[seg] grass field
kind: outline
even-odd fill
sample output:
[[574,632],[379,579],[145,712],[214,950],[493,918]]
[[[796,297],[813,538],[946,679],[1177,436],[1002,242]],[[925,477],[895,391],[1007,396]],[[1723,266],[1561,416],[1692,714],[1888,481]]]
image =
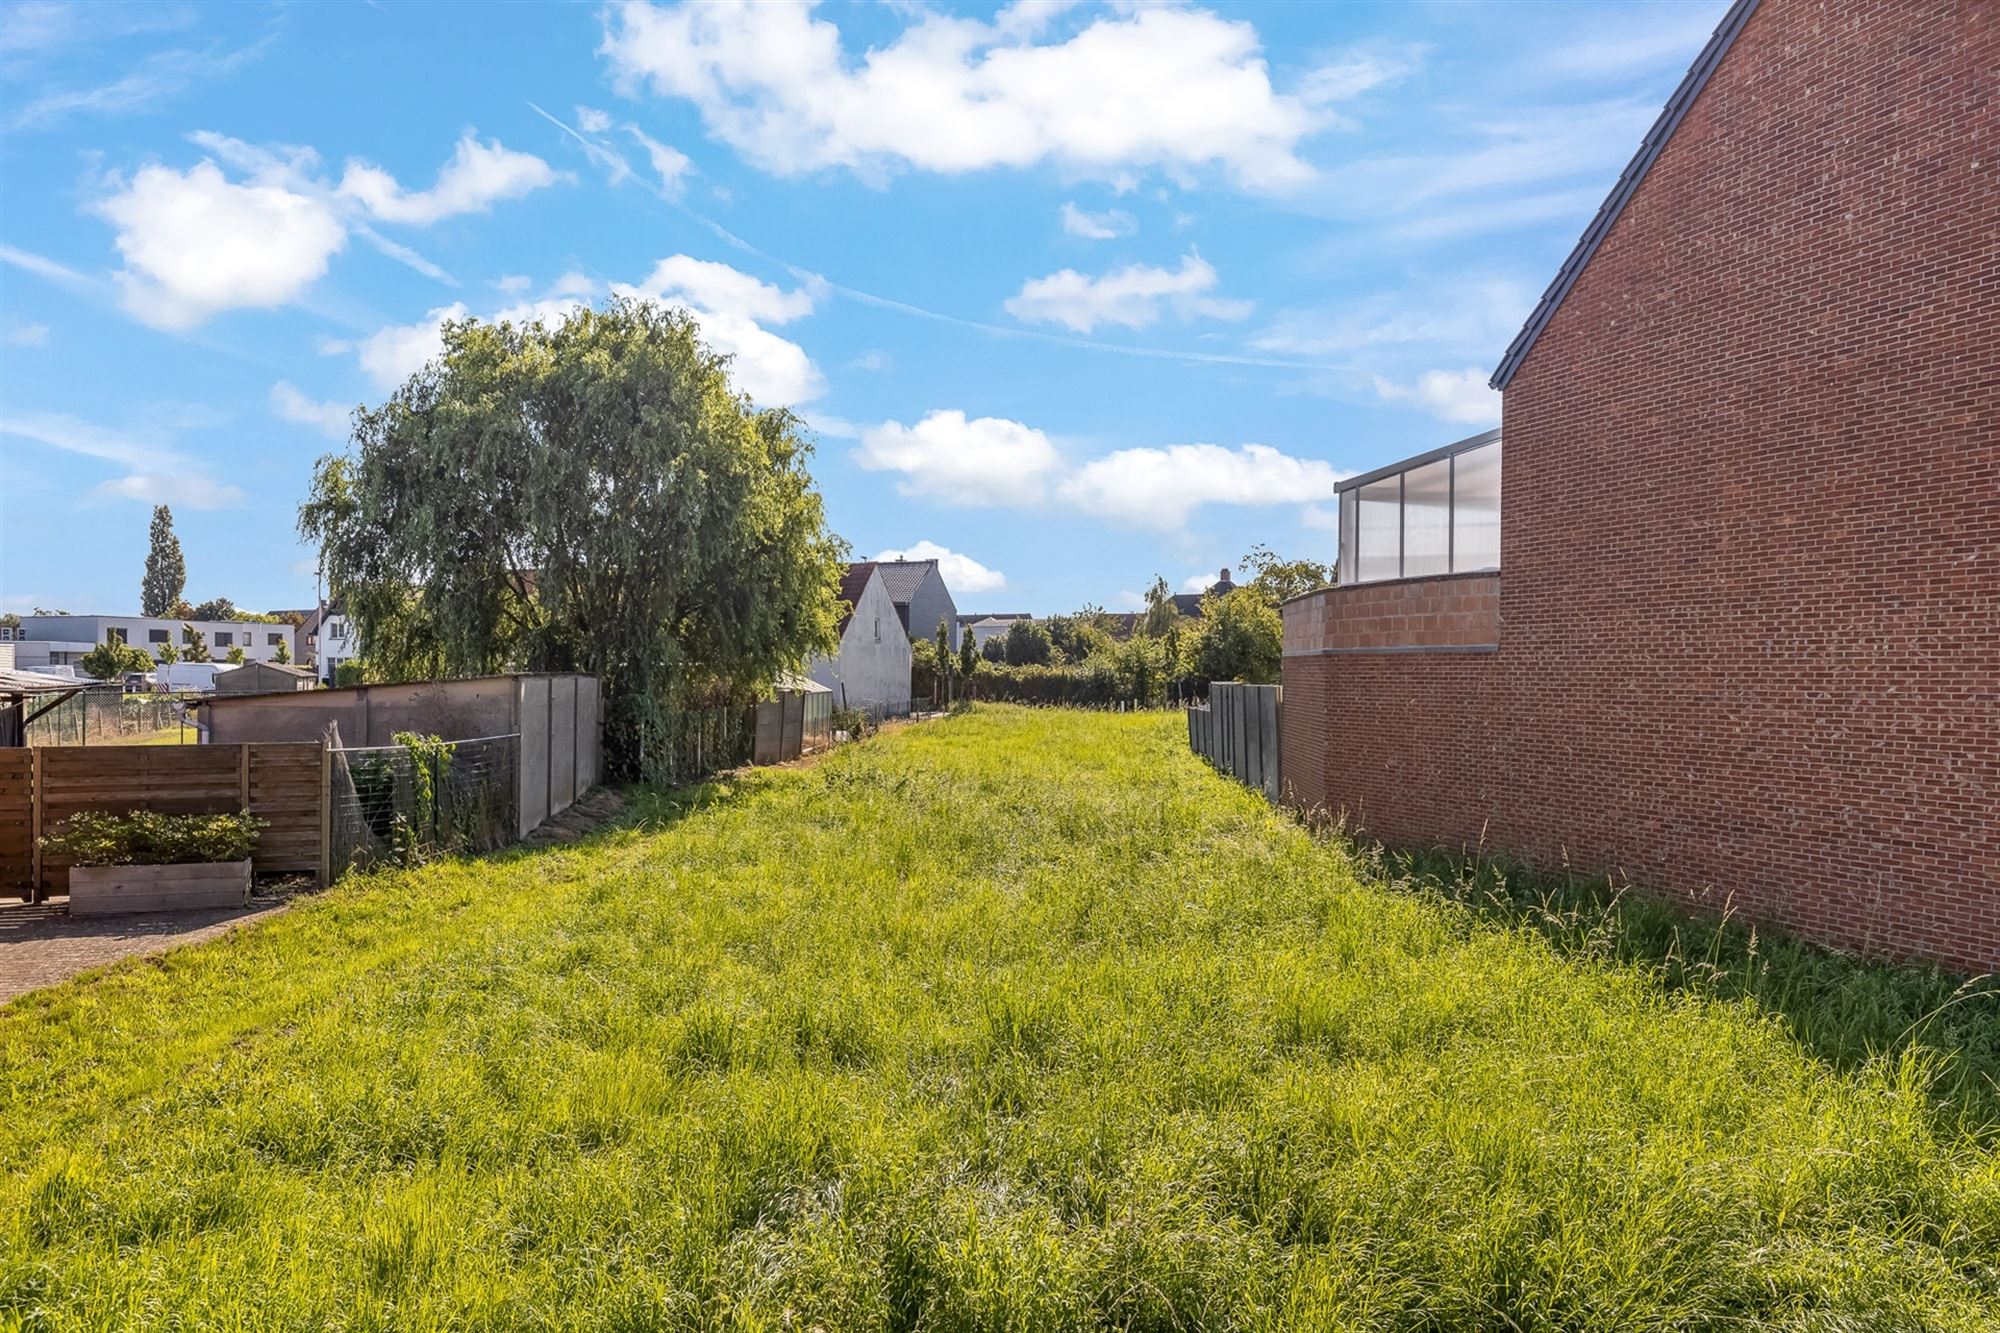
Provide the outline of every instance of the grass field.
[[[1701,967],[1641,958],[1541,929],[1431,893],[1385,888],[1378,864],[1300,830],[1187,754],[1174,717],[988,709],[842,750],[820,765],[639,802],[640,822],[575,847],[356,880],[256,929],[18,1001],[0,1016],[0,1326],[124,1328],[742,1328],[1993,1329],[2000,1314],[2000,1164],[1992,1134],[1992,1012],[1964,1002],[1915,1027],[1895,1011],[1951,996],[1952,982],[1778,951],[1804,972],[1707,984]],[[1931,1046],[1941,1032],[1972,1033],[1974,1050],[1955,1060]]]

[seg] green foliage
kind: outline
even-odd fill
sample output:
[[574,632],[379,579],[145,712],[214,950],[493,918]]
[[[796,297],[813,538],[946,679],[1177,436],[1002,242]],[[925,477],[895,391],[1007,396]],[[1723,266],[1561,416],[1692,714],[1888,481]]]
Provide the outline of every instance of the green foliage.
[[143,650],[126,644],[107,642],[99,644],[79,659],[79,665],[89,674],[98,680],[109,680],[121,677],[129,672],[146,672],[154,668],[154,659]]
[[0,628],[18,630],[22,628],[22,618],[16,613],[9,612],[0,614]]
[[227,621],[245,618],[227,597],[219,597],[195,604],[185,618],[202,621]]
[[1921,969],[1878,968],[1769,943],[1716,965],[1773,972],[1752,988],[1568,947],[1453,902],[1341,839],[1316,838],[1189,754],[1181,718],[981,707],[790,768],[639,798],[627,826],[566,847],[359,877],[252,930],[69,983],[0,1010],[0,1309],[31,1328],[741,1329],[1991,1330],[2000,1226],[1991,1101],[1966,1103],[2000,1073],[1995,1002]]
[[1032,620],[1017,620],[1010,627],[1004,638],[1004,660],[1009,666],[1049,665],[1053,661],[1054,647],[1047,626]]
[[730,390],[725,359],[707,348],[686,312],[622,299],[605,311],[580,310],[556,328],[456,321],[444,327],[442,355],[376,408],[357,412],[354,455],[323,459],[300,517],[301,533],[321,546],[329,579],[383,673],[402,678],[475,674],[509,668],[590,671],[603,681],[608,771],[624,777],[641,772],[643,719],[689,698],[723,692],[741,703],[815,653],[833,651],[844,546],[827,532],[798,418],[783,410],[760,410]]
[[141,613],[152,618],[183,614],[175,609],[180,603],[186,580],[185,560],[173,526],[169,507],[163,504],[155,507],[151,522],[148,551],[142,583]]
[[184,643],[181,653],[181,660],[192,663],[206,663],[212,660],[205,636],[201,631],[195,629],[192,624],[184,622],[182,627]]
[[1202,600],[1203,616],[1187,628],[1182,637],[1182,651],[1191,677],[1204,683],[1219,680],[1269,684],[1278,681],[1282,651],[1282,620],[1277,607],[1255,587],[1243,584],[1224,594],[1209,593]]
[[274,649],[272,661],[280,665],[287,665],[291,663],[291,654],[288,644],[289,636],[282,636]]
[[224,660],[233,665],[243,665],[246,661],[246,651],[241,645],[234,645],[229,650]]
[[154,645],[153,653],[155,661],[162,666],[173,664],[181,660],[180,650],[170,641]]
[[1072,615],[1050,617],[1044,622],[1053,651],[1053,660],[1068,662],[1082,662],[1092,655],[1109,647],[1112,642],[1110,635],[1103,625],[1101,613],[1087,609]]
[[978,651],[984,661],[997,664],[1006,664],[1007,635],[996,634],[989,637]]
[[236,862],[251,857],[259,831],[269,825],[246,811],[236,814],[188,814],[79,812],[65,820],[57,830],[39,839],[43,854],[65,857],[82,866],[99,866]]
[[338,663],[335,667],[333,675],[333,685],[338,688],[357,686],[368,683],[375,678],[371,673],[368,662],[362,658],[351,658]]
[[977,668],[979,660],[979,649],[974,636],[969,627],[962,628],[958,653],[960,675],[968,678],[973,675]]
[[1291,598],[1333,584],[1335,576],[1335,566],[1304,559],[1283,561],[1266,545],[1259,543],[1243,558],[1243,564],[1253,573],[1249,584],[1275,606]]
[[1138,633],[1150,637],[1160,638],[1169,635],[1179,617],[1179,611],[1173,600],[1172,590],[1163,576],[1157,576],[1145,595],[1145,612],[1139,623]]

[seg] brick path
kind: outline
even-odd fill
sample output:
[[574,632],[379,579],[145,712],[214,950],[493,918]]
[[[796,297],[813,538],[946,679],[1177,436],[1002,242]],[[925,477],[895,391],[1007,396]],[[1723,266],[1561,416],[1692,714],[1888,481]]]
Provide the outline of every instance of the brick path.
[[192,911],[146,915],[69,918],[62,901],[32,905],[0,899],[0,1006],[22,994],[57,983],[80,972],[128,958],[146,956],[216,937],[238,925],[276,914],[288,906],[285,900],[256,899],[247,908]]

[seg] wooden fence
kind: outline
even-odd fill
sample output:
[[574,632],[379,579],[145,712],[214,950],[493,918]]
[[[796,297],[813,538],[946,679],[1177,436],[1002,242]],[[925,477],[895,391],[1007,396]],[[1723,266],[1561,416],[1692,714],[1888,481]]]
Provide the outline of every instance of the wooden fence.
[[0,892],[40,898],[67,890],[67,859],[37,856],[34,840],[80,811],[187,813],[225,813],[246,809],[269,824],[259,836],[253,859],[255,872],[317,873],[323,834],[321,745],[311,743],[275,742],[208,746],[57,746],[0,748]]
[[1274,802],[1280,797],[1279,774],[1282,686],[1216,682],[1211,684],[1207,704],[1187,708],[1190,747],[1224,772],[1261,791]]

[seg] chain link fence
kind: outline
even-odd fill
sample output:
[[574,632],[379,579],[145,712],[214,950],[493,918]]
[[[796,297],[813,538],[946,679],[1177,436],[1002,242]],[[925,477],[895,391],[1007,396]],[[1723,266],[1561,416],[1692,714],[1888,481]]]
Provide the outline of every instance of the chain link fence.
[[101,744],[168,743],[168,736],[176,736],[193,744],[197,738],[192,721],[186,717],[186,699],[176,695],[125,694],[119,687],[85,689],[60,702],[25,725],[25,744],[32,746],[60,746]]
[[752,761],[755,733],[754,708],[745,707],[720,707],[670,711],[648,723],[644,729],[642,755],[645,781],[657,785],[674,786],[698,780]]
[[449,742],[329,749],[326,846],[330,881],[352,870],[383,864],[415,864],[438,855],[490,851],[514,841],[518,815],[519,735],[507,735]]

